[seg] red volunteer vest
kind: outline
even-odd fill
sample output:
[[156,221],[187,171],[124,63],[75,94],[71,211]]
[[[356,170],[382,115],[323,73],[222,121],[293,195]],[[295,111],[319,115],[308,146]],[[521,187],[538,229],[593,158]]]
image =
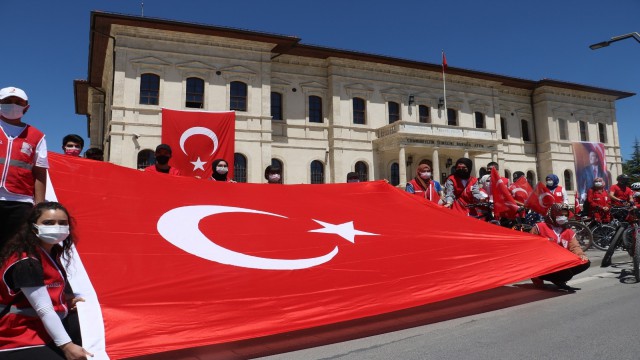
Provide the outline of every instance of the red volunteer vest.
[[422,188],[419,182],[415,178],[408,182],[412,185],[414,191],[414,195],[422,197],[435,203],[438,203],[440,199],[440,196],[436,190],[433,181],[429,181],[427,189]]
[[10,193],[29,196],[33,196],[35,188],[35,179],[31,170],[35,164],[36,148],[38,144],[45,135],[34,127],[26,124],[25,128],[18,137],[11,139],[6,135],[4,131],[0,131],[0,156],[5,156],[0,159],[0,187],[4,188]]
[[471,176],[468,180],[466,187],[462,184],[462,181],[458,180],[453,174],[448,177],[453,182],[454,190],[454,195],[456,199],[453,204],[452,209],[465,214],[469,214],[470,210],[464,206],[476,202],[471,191],[473,185],[477,182],[477,178]]
[[[12,301],[17,299],[11,306],[11,311],[0,319],[0,350],[15,349],[43,345],[52,341],[45,329],[43,324],[25,297],[19,289],[10,289],[4,276],[9,268],[18,262],[29,258],[25,253],[20,256],[14,254],[0,269],[1,276],[0,281],[0,306],[3,308]],[[49,293],[55,311],[66,318],[67,310],[64,294],[66,283],[62,271],[44,250],[38,247],[44,274],[44,283]]]
[[563,188],[559,185],[552,191],[547,188],[544,189],[553,196],[555,203],[563,204],[564,202],[564,198],[562,192]]
[[569,241],[575,236],[573,230],[567,228],[562,231],[559,235],[554,232],[551,226],[544,222],[538,222],[536,226],[540,235],[550,239],[554,239],[557,244],[568,250]]

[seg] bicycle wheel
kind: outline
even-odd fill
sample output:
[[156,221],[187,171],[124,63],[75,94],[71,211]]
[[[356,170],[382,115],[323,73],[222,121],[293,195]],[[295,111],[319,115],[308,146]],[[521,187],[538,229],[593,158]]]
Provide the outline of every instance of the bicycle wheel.
[[622,235],[626,228],[625,226],[620,225],[612,238],[612,240],[602,259],[601,267],[607,267],[611,265],[611,259],[615,250],[621,243]]
[[580,222],[576,221],[569,221],[568,226],[573,230],[580,245],[583,251],[585,251],[592,245],[593,241],[593,236],[590,229],[584,224]]
[[592,230],[593,240],[592,245],[596,248],[603,251],[607,250],[612,239],[617,229],[613,226],[609,225],[600,224]]
[[638,231],[637,225],[632,227],[634,234],[633,259],[633,272],[636,282],[640,282],[640,231]]

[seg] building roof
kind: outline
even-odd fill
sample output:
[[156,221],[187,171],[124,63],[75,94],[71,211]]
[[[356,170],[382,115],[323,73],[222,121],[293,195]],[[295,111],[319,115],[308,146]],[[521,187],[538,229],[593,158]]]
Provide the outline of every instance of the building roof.
[[[87,85],[94,87],[101,88],[106,54],[111,37],[110,32],[112,25],[119,25],[223,37],[262,42],[275,44],[271,52],[276,56],[283,54],[323,59],[333,57],[432,71],[441,71],[441,65],[394,57],[326,47],[301,43],[301,39],[294,36],[281,35],[235,28],[209,25],[154,18],[93,11],[91,15],[90,44]],[[549,79],[544,79],[536,81],[486,72],[448,66],[447,74],[457,75],[490,81],[495,81],[507,86],[531,90],[544,86],[548,86],[589,92],[612,96],[619,100],[635,95],[634,93]]]

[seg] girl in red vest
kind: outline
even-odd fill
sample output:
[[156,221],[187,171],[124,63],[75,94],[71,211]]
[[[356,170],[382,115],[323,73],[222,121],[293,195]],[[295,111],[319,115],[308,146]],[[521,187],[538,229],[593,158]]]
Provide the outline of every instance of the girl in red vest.
[[57,202],[41,202],[30,213],[27,222],[23,224],[21,231],[4,245],[0,252],[0,321],[0,358],[5,359],[85,359],[92,354],[73,342],[63,324],[63,320],[71,311],[75,311],[75,303],[84,299],[73,297],[67,282],[65,269],[61,264],[61,257],[70,258],[73,241],[70,231],[70,218],[66,209]]
[[539,235],[546,238],[580,257],[585,262],[572,268],[562,270],[531,279],[536,287],[543,287],[543,280],[551,281],[559,289],[572,291],[577,289],[571,287],[566,284],[573,276],[582,272],[589,268],[590,262],[588,258],[582,250],[573,230],[567,226],[569,212],[568,208],[560,204],[553,204],[548,210],[543,222],[539,222],[532,228],[531,233]]
[[440,200],[440,194],[441,188],[439,183],[432,179],[432,174],[430,164],[423,163],[418,166],[416,173],[416,177],[407,183],[405,190],[408,192],[426,199],[437,204]]
[[559,185],[559,179],[557,175],[553,174],[549,174],[545,180],[546,187],[546,191],[552,195],[555,203],[561,204],[567,206],[569,203],[567,194],[563,187]]
[[587,200],[591,217],[597,221],[607,223],[611,221],[610,206],[610,199],[608,194],[604,187],[604,182],[603,178],[598,177],[594,179],[593,187],[587,191]]
[[471,176],[472,162],[469,158],[461,158],[456,161],[454,173],[448,177],[445,186],[444,206],[452,209],[462,214],[469,215],[473,215],[472,210],[465,206],[479,201],[483,201],[484,197],[480,192],[478,186],[475,186],[478,178]]

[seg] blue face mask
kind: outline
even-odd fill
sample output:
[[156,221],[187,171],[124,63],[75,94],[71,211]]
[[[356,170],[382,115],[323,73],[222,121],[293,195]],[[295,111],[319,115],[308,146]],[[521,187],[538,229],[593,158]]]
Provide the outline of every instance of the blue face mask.
[[0,104],[0,115],[5,118],[7,119],[14,120],[19,119],[23,116],[25,107],[15,104]]

